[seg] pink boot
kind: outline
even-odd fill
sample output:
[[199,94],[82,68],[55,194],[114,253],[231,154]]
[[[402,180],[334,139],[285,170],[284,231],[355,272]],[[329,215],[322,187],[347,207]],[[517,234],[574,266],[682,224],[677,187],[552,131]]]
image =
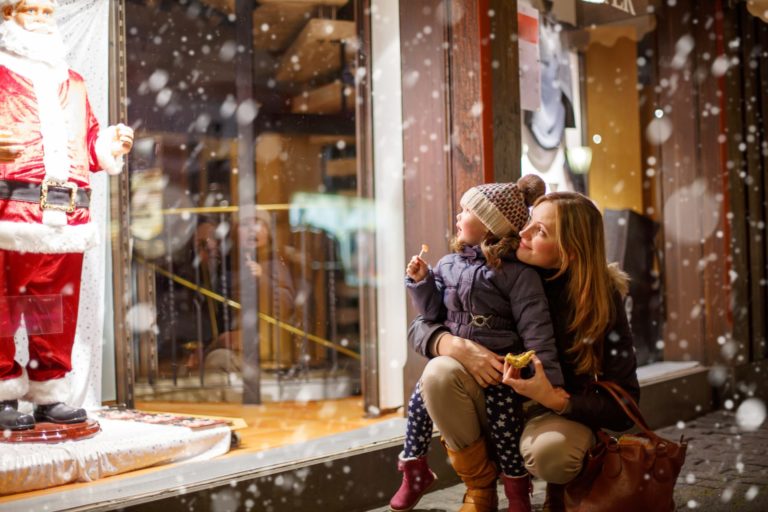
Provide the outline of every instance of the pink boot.
[[521,477],[510,477],[503,474],[503,481],[505,494],[509,502],[508,512],[531,512],[530,494],[532,493],[532,487],[530,475],[526,475]]
[[398,471],[403,473],[402,484],[390,501],[390,510],[394,512],[408,511],[414,508],[420,499],[432,485],[436,481],[437,477],[430,469],[427,463],[427,456],[409,459],[398,459]]

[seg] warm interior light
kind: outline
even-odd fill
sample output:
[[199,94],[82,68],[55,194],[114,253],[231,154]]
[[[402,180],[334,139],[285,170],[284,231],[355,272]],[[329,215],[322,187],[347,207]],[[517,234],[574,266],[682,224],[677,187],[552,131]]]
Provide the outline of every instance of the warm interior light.
[[592,150],[590,147],[578,146],[579,147],[567,148],[566,151],[566,157],[568,161],[568,164],[573,173],[578,174],[586,174],[588,171],[591,164],[592,156]]
[[759,18],[763,21],[768,23],[768,0],[748,0],[747,5],[747,10],[753,15]]
[[581,0],[584,2],[589,3],[600,4],[605,3],[605,0]]

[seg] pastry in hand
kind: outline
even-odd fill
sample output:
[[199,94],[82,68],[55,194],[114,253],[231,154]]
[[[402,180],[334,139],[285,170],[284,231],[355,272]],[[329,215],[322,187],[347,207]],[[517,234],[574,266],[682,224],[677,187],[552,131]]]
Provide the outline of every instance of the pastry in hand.
[[517,355],[510,353],[508,353],[505,357],[506,362],[512,366],[519,369],[527,366],[530,362],[535,354],[535,350],[531,350]]

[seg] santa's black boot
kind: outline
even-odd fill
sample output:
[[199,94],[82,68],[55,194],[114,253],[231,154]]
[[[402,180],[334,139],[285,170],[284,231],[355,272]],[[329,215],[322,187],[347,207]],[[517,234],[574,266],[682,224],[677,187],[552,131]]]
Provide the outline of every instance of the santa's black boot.
[[8,400],[6,401],[0,401],[0,431],[9,430],[15,431],[33,429],[36,424],[32,415],[22,413],[18,411],[18,400]]
[[68,424],[80,423],[87,420],[87,415],[85,410],[81,408],[74,408],[67,405],[62,402],[55,402],[57,403],[42,405],[36,405],[34,413],[34,417],[37,422],[46,422]]

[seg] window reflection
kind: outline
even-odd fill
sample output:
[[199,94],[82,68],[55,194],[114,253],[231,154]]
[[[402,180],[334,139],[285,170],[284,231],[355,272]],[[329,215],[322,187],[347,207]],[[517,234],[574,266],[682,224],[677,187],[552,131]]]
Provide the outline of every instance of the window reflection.
[[[233,1],[127,1],[128,116],[136,130],[136,148],[131,160],[131,230],[134,256],[132,304],[152,312],[149,329],[133,330],[137,400],[242,401],[244,348],[258,342],[262,399],[333,398],[359,392],[359,285],[371,278],[372,257],[359,251],[373,236],[371,205],[358,199],[355,127],[354,61],[358,49],[353,9],[346,0],[328,0],[315,3],[257,3],[254,12],[252,99],[238,104],[236,55],[250,49],[238,48]],[[254,169],[241,169],[238,159],[238,129],[246,124],[254,127]],[[243,311],[239,300],[243,278],[252,279],[257,291],[258,311]],[[254,172],[256,198],[240,198],[238,183],[240,172]],[[258,314],[258,330],[251,333],[242,320]],[[239,204],[255,200],[255,213],[241,215]]]

